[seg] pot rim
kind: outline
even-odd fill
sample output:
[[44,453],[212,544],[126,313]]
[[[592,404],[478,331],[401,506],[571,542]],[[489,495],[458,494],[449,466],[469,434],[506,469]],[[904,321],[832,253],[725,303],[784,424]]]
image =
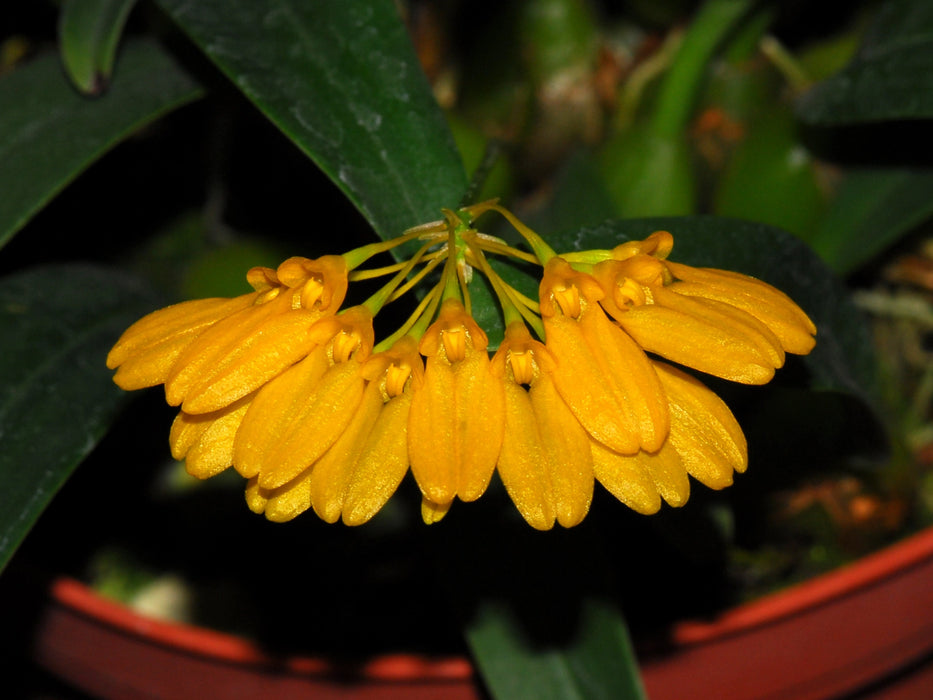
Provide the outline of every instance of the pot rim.
[[[777,622],[870,587],[933,559],[933,525],[907,538],[832,571],[719,613],[709,620],[688,620],[673,624],[668,640],[675,648],[699,645]],[[340,671],[340,664],[320,656],[304,656],[272,657],[246,638],[193,625],[157,619],[143,615],[120,603],[103,597],[85,584],[71,577],[62,576],[52,582],[50,592],[52,599],[65,608],[126,633],[149,639],[161,645],[232,663],[279,668],[303,674],[329,675]],[[470,660],[459,656],[441,657],[401,653],[380,655],[354,666],[355,675],[382,681],[400,681],[415,678],[427,679],[462,680],[474,676]]]

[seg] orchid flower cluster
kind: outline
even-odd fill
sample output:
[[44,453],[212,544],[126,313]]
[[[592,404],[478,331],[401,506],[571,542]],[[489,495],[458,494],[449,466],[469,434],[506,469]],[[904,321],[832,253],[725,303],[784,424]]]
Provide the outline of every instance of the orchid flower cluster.
[[[668,261],[674,238],[663,230],[613,249],[559,254],[495,200],[453,211],[444,210],[444,219],[410,229],[396,239],[317,259],[292,257],[275,268],[255,267],[246,276],[254,291],[234,298],[188,301],[156,311],[129,327],[106,359],[120,388],[131,390],[163,384],[168,404],[181,407],[170,431],[171,452],[196,478],[209,478],[232,466],[246,481],[247,506],[273,521],[287,521],[310,509],[326,522],[365,523],[385,505],[410,469],[421,493],[424,522],[442,520],[455,500],[474,501],[484,494],[495,471],[523,518],[536,529],[576,525],[588,514],[596,480],[625,505],[644,515],[687,502],[691,477],[713,489],[725,488],[748,465],[744,433],[724,402],[701,382],[669,362],[743,384],[765,384],[784,363],[785,353],[807,354],[814,346],[815,325],[789,297],[762,281],[738,273],[696,268]],[[501,306],[505,338],[490,358],[487,335],[471,315],[470,284],[475,272],[485,276]],[[435,282],[400,329],[376,343],[373,316],[430,279]],[[505,282],[489,263],[492,255],[542,267],[538,300],[530,299]],[[474,221],[488,210],[500,213],[526,241],[529,252],[474,229]],[[360,305],[342,309],[350,282],[390,276],[383,287]],[[380,268],[363,268],[374,256],[405,244],[418,249],[407,260]]]

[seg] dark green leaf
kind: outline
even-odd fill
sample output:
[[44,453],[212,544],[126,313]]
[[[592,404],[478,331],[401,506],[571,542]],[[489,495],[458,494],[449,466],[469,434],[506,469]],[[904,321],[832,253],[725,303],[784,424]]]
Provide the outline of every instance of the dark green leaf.
[[127,43],[110,90],[100,98],[85,98],[75,92],[63,74],[56,54],[45,54],[0,80],[0,150],[0,246],[4,243],[45,204],[103,153],[136,130],[199,96],[200,88],[156,45],[141,41]]
[[802,97],[796,113],[806,122],[823,125],[855,124],[882,121],[927,118],[933,117],[933,4],[926,0],[890,0],[881,7],[855,57],[841,72],[817,85]]
[[481,606],[474,621],[468,628],[467,637],[485,681],[494,696],[503,700],[620,700],[644,698],[637,664],[625,622],[616,606],[605,600],[582,600],[576,632],[566,646],[538,648],[533,640],[527,637],[522,624],[507,607],[492,601]]
[[906,168],[865,168],[849,170],[833,203],[811,243],[814,248],[832,268],[841,274],[850,273],[928,218],[933,214],[933,170]]
[[276,0],[204,0],[194,3],[183,0],[157,0],[198,45],[262,111],[333,179],[384,238],[396,236],[409,226],[440,218],[440,207],[456,207],[466,187],[466,177],[451,136],[416,57],[393,1],[385,0],[367,2]]
[[[491,528],[461,527],[447,540],[449,529],[437,534],[446,540],[440,546],[445,555],[442,565],[463,615],[466,637],[485,682],[493,697],[503,700],[632,700],[644,698],[637,664],[624,617],[615,602],[619,588],[601,534],[586,523],[570,531],[558,530],[542,533],[528,529],[525,524],[513,520],[496,522]],[[484,566],[476,566],[471,553],[481,553]]]
[[127,19],[136,0],[68,0],[64,3],[59,19],[59,35],[62,60],[69,77],[81,91],[90,94],[97,94],[106,89],[112,75],[118,43]]
[[11,276],[0,281],[0,326],[4,329],[0,349],[0,488],[0,570],[5,565],[39,515],[79,462],[91,451],[108,426],[124,395],[113,383],[103,359],[123,329],[155,304],[135,279],[90,266],[45,266]]

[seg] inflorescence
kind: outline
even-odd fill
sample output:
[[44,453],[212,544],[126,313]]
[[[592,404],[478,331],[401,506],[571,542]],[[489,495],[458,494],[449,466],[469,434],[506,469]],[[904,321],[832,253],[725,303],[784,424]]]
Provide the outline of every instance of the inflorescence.
[[[609,249],[557,254],[541,238],[493,200],[454,211],[444,210],[445,219],[413,228],[393,240],[315,259],[292,257],[275,268],[255,267],[246,276],[254,291],[235,298],[188,301],[151,313],[127,329],[106,359],[120,388],[130,390],[164,384],[168,403],[181,408],[169,434],[172,453],[195,477],[208,478],[232,467],[245,478],[248,507],[274,521],[286,521],[311,508],[325,521],[357,525],[371,519],[393,494],[410,468],[421,491],[424,522],[439,522],[455,500],[472,501],[484,494],[495,470],[524,519],[536,529],[577,525],[588,512],[596,480],[628,507],[646,514],[687,502],[690,476],[714,490],[727,486],[747,465],[746,439],[727,405],[694,377],[658,358],[735,382],[764,385],[784,363],[785,353],[806,354],[814,347],[815,325],[791,299],[770,285],[747,275],[668,262],[674,239],[665,231]],[[470,283],[476,272],[486,277],[502,309],[505,338],[490,359],[487,336],[471,315]],[[430,281],[436,281],[399,329],[376,343],[372,319],[387,305]],[[538,300],[530,299],[505,282],[489,264],[490,255],[542,266]],[[526,241],[530,253],[474,229],[474,221],[488,210],[500,213]],[[362,304],[342,309],[350,282],[386,276],[390,280]],[[413,242],[420,244],[409,259],[379,269],[361,267],[374,256]]]

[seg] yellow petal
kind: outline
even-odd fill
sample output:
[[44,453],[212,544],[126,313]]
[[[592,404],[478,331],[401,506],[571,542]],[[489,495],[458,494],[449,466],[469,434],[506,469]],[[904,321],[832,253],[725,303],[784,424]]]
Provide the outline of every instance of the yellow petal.
[[163,383],[180,355],[198,336],[213,325],[236,312],[251,306],[256,294],[247,294],[231,299],[207,299],[185,302],[164,308],[142,318],[125,331],[108,355],[107,366],[112,369],[119,368],[113,380],[123,389],[133,390]]
[[315,344],[309,331],[316,320],[316,314],[299,309],[269,318],[231,348],[210,367],[206,368],[201,378],[190,385],[182,404],[183,410],[190,413],[203,413],[216,410],[254,391],[306,356]]
[[311,504],[318,516],[329,523],[336,522],[340,518],[346,491],[353,476],[357,459],[363,448],[377,418],[383,408],[383,402],[379,386],[371,382],[366,388],[359,405],[347,426],[328,450],[311,466],[309,479]]
[[784,354],[779,339],[762,323],[742,310],[714,301],[681,296],[662,288],[653,290],[655,303],[634,307],[620,313],[616,319],[625,331],[644,349],[683,365],[733,381],[749,384],[765,384],[773,377],[775,368],[783,366]]
[[259,486],[258,479],[254,477],[248,481],[245,491],[245,499],[250,510],[257,514],[262,514],[266,506],[268,500],[266,491]]
[[423,387],[413,395],[408,430],[408,443],[412,471],[424,496],[434,503],[449,503],[456,496],[459,483],[459,461],[455,451],[459,445],[456,407],[454,397],[456,381],[453,369],[449,363],[441,357],[435,356],[427,358]]
[[511,499],[525,520],[533,527],[539,530],[548,530],[552,528],[555,520],[553,505],[554,497],[550,473],[541,443],[540,434],[531,401],[526,391],[513,381],[505,384],[505,430],[498,462],[498,472]]
[[269,301],[240,310],[215,324],[199,335],[178,358],[165,383],[166,399],[171,406],[181,404],[191,387],[215,371],[220,361],[230,352],[235,352],[240,343],[270,318],[288,312],[291,307],[290,295],[282,292]]
[[260,485],[268,489],[273,489],[288,482],[317,460],[337,439],[349,423],[361,403],[364,386],[360,363],[352,359],[347,362],[334,365],[325,372],[313,389],[287,418],[280,440],[270,448],[259,474]]
[[459,462],[459,472],[457,494],[461,500],[470,501],[477,499],[485,492],[495,468],[503,437],[504,398],[502,384],[492,374],[488,355],[484,348],[468,350],[464,360],[454,364],[456,416],[457,425],[455,454]]
[[179,336],[187,336],[196,337],[197,333],[235,312],[252,305],[257,294],[246,294],[233,298],[213,298],[187,301],[154,311],[132,324],[121,336],[108,355],[107,366],[111,369],[118,367],[130,357],[150,347]]
[[263,470],[274,447],[281,442],[293,416],[306,402],[328,367],[328,360],[324,346],[318,346],[309,356],[264,386],[256,394],[237,433],[234,449],[234,466],[241,475],[248,478],[254,477]]
[[190,449],[200,438],[208,428],[212,422],[221,412],[193,416],[180,411],[174,420],[170,430],[169,443],[172,457],[177,460],[183,460]]
[[679,507],[685,504],[689,498],[690,488],[687,470],[680,454],[669,439],[659,450],[653,453],[641,452],[635,457],[645,469],[664,501],[673,507]]
[[423,521],[427,524],[434,524],[440,521],[448,512],[453,502],[437,503],[431,501],[423,496],[421,507]]
[[579,323],[574,319],[560,315],[544,318],[547,347],[556,361],[553,377],[554,382],[561,395],[579,421],[594,438],[619,452],[632,454],[640,450],[640,438],[624,406],[619,405],[615,394],[606,380],[604,368],[586,341]]
[[282,486],[266,492],[267,500],[264,507],[264,512],[267,519],[271,521],[280,523],[290,521],[307,510],[311,507],[310,483],[311,469]]
[[661,501],[657,488],[647,470],[640,460],[638,455],[623,455],[611,450],[595,440],[591,440],[590,444],[594,473],[597,480],[621,502],[635,511],[646,515],[655,513],[660,509]]
[[588,512],[592,498],[594,477],[592,458],[589,447],[590,438],[558,393],[550,376],[544,372],[531,386],[529,395],[537,423],[542,445],[551,474],[554,510],[557,520],[563,527],[570,527],[581,522]]
[[[217,412],[205,415],[212,417],[206,424],[206,428],[191,445],[185,455],[186,468],[189,474],[201,479],[206,479],[220,473],[233,464],[235,437],[250,404],[251,396],[245,398]],[[181,412],[180,417],[195,418]]]
[[669,418],[666,399],[653,367],[642,349],[614,324],[608,318],[599,305],[593,305],[581,319],[584,334],[601,365],[605,383],[609,384],[616,396],[617,404],[623,408],[622,416],[631,422],[639,438],[639,446],[646,451],[657,450],[666,438],[669,428]]
[[716,300],[741,309],[756,317],[772,330],[780,340],[785,351],[796,354],[808,354],[815,344],[814,334],[818,331],[805,312],[788,296],[771,285],[750,276],[728,271],[705,268],[696,268],[676,263],[666,262],[677,281],[672,286],[678,294],[701,297]]
[[342,515],[343,522],[347,525],[359,525],[366,522],[377,513],[397,489],[409,467],[407,427],[413,394],[406,392],[388,400],[374,423],[356,464],[345,494]]
[[672,421],[670,442],[679,455],[688,473],[708,487],[718,489],[731,485],[733,478],[733,471],[744,472],[747,466],[747,445],[743,432],[726,404],[714,393],[694,378],[660,361],[657,365],[658,373],[670,401]]

